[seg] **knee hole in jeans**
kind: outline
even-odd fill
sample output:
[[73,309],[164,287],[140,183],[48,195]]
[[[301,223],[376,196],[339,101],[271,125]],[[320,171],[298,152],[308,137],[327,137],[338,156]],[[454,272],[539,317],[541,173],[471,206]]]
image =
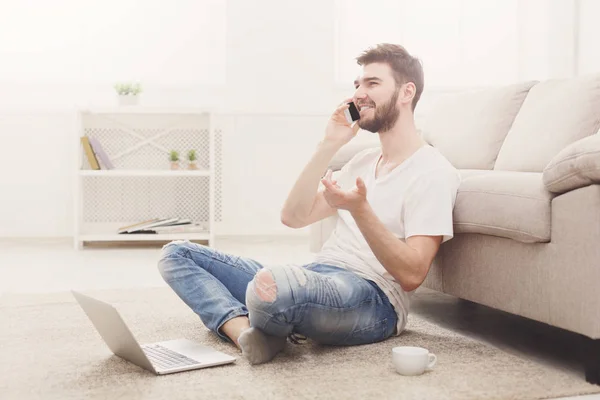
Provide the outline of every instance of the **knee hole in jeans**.
[[260,270],[256,275],[253,281],[253,283],[256,294],[260,300],[267,302],[274,302],[277,297],[277,287],[273,275],[269,270],[265,268]]

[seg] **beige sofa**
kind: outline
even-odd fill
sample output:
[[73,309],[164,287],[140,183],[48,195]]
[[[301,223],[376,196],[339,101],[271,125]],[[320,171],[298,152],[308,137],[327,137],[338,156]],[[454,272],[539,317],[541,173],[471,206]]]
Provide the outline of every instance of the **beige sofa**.
[[[600,132],[600,74],[572,79],[532,82],[449,95],[439,99],[426,115],[421,130],[423,137],[442,152],[461,173],[463,179],[458,192],[454,212],[455,237],[442,245],[423,286],[587,336],[590,348],[586,350],[586,380],[600,384]],[[371,139],[351,142],[338,152],[330,164],[337,171],[355,154],[366,147],[379,145],[377,135],[369,134]],[[336,216],[310,226],[311,250],[318,251],[334,229]]]

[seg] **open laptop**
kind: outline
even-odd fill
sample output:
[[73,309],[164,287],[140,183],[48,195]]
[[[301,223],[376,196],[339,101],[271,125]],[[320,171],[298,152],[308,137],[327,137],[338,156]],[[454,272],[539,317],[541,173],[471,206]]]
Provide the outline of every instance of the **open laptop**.
[[179,339],[142,345],[136,340],[119,313],[112,305],[72,290],[72,293],[99,333],[112,352],[118,356],[156,374],[161,375],[190,370],[232,363],[236,358],[211,348],[186,339]]

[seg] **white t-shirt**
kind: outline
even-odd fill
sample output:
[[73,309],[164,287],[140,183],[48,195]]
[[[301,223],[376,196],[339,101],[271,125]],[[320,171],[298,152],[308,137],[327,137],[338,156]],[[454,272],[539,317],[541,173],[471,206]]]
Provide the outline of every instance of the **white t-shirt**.
[[[338,185],[346,191],[354,187],[358,176],[362,177],[367,189],[367,200],[376,215],[391,232],[401,240],[417,235],[443,235],[443,243],[453,237],[453,210],[461,175],[438,150],[428,144],[420,148],[407,159],[388,173],[375,179],[376,166],[382,153],[380,148],[367,149],[354,156],[342,169],[337,177]],[[388,297],[398,316],[397,334],[401,333],[406,325],[412,292],[405,292],[375,256],[349,212],[341,209],[337,211],[339,217],[334,231],[315,258],[315,262],[337,266],[350,270],[367,279],[374,281]]]

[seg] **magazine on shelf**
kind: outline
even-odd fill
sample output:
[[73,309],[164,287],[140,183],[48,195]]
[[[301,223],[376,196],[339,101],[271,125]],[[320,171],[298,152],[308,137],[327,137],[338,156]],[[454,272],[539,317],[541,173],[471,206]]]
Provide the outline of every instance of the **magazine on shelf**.
[[192,221],[189,219],[180,219],[175,222],[170,224],[160,225],[163,226],[172,226],[185,225],[192,224]]
[[118,228],[117,233],[121,234],[122,233],[127,233],[128,230],[131,229],[142,227],[151,223],[155,223],[161,220],[158,218],[148,220],[144,221],[134,224]]
[[154,219],[146,221],[136,224],[124,227],[119,228],[117,232],[120,234],[126,234],[133,233],[141,231],[149,230],[152,228],[160,226],[165,226],[170,225],[179,221],[179,218],[157,218],[159,219]]
[[184,233],[205,233],[209,231],[204,225],[198,224],[182,224],[184,225],[161,226],[150,229],[158,234],[163,234]]

